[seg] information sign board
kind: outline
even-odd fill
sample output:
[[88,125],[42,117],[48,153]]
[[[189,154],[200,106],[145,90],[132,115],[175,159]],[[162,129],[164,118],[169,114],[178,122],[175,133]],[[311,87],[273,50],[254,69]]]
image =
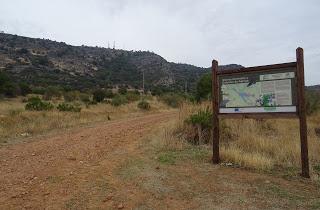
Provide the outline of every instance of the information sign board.
[[243,73],[228,75],[223,75],[219,76],[219,113],[272,113],[277,112],[294,113],[297,111],[296,102],[297,92],[296,83],[296,69],[292,67],[293,68],[279,69],[274,69],[271,71],[267,71]]

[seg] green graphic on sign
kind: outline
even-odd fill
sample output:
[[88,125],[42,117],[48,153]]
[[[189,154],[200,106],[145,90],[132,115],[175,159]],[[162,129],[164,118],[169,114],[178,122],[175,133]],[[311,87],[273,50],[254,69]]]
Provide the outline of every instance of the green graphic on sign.
[[[287,112],[292,112],[296,111],[294,90],[292,90],[295,86],[295,72],[291,69],[286,69],[279,73],[266,72],[258,73],[245,73],[240,75],[227,75],[219,77],[220,89],[220,113],[241,112],[274,112],[278,111]],[[274,107],[271,109],[265,109],[268,107]]]

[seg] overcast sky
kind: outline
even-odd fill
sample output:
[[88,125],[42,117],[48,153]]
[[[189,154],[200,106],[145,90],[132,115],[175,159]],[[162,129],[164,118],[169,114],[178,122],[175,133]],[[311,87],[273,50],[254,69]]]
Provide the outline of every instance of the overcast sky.
[[169,61],[187,63],[204,67],[210,66],[212,58],[217,59],[220,64],[236,63],[246,66],[251,66],[295,61],[295,50],[299,45],[305,49],[305,68],[307,85],[320,84],[320,12],[320,0],[217,0],[93,0],[0,0],[0,31],[13,34],[63,41],[69,44],[107,47],[109,42],[111,46],[116,42],[116,47],[129,50],[147,50],[155,52]]

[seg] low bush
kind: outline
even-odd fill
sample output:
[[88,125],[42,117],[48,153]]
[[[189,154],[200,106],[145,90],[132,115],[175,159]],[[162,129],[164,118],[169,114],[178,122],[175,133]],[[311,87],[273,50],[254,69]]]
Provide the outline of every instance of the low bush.
[[79,97],[80,93],[79,91],[69,91],[67,92],[66,92],[63,94],[64,98],[65,101],[68,102],[72,102],[78,100],[79,100],[80,96]]
[[114,97],[116,95],[111,91],[113,90],[108,89],[110,90],[106,90],[105,93],[105,98],[109,98],[109,99]]
[[50,86],[45,90],[44,96],[43,94],[43,99],[46,100],[50,100],[54,97],[56,98],[60,98],[62,96],[61,91],[59,88],[60,87]]
[[130,91],[132,92],[127,92],[127,94],[125,95],[128,101],[131,102],[138,101],[140,98],[140,94],[135,92]]
[[320,108],[320,96],[319,92],[313,91],[306,91],[306,107],[307,115],[312,115],[314,113],[318,112]]
[[121,87],[118,89],[118,93],[122,95],[123,95],[127,94],[127,90],[126,87]]
[[79,112],[81,111],[81,107],[75,106],[70,104],[64,103],[60,104],[57,106],[57,108],[59,111],[68,112]]
[[20,83],[19,86],[20,90],[20,94],[23,96],[27,96],[26,95],[31,93],[32,91],[29,85],[25,83]]
[[138,108],[139,108],[143,110],[150,110],[151,106],[150,105],[147,101],[143,100],[138,103]]
[[117,95],[112,99],[111,104],[111,105],[116,106],[118,106],[123,105],[128,103],[128,101],[126,97],[122,95]]
[[85,93],[80,93],[79,96],[80,100],[85,103],[88,104],[90,101],[90,95]]
[[37,97],[33,97],[33,98],[28,99],[28,103],[25,105],[25,109],[31,111],[45,111],[52,110],[54,108],[53,104],[52,104],[49,102],[45,102],[41,100],[41,99]]
[[44,95],[46,90],[44,89],[46,88],[40,87],[34,87],[33,89],[32,87],[32,92],[33,94]]
[[208,107],[204,110],[200,110],[196,113],[189,116],[190,117],[185,120],[185,123],[192,127],[187,128],[185,129],[190,129],[194,131],[195,135],[190,139],[187,139],[191,142],[195,144],[205,143],[209,143],[211,137],[210,133],[212,126],[212,113],[211,111]]
[[86,104],[89,105],[97,105],[99,103],[97,102],[93,100],[94,101],[90,101]]
[[180,96],[180,95],[172,93],[168,93],[170,94],[166,94],[160,97],[160,100],[167,104],[169,106],[174,108],[178,108],[183,102],[184,101],[183,97]]
[[212,113],[208,107],[204,110],[200,110],[196,113],[191,115],[186,121],[186,122],[191,124],[194,125],[199,125],[204,129],[208,129],[212,127]]

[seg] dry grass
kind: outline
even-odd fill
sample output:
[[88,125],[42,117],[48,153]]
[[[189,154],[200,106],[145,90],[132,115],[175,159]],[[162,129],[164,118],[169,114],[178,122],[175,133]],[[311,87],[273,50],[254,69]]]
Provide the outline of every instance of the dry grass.
[[[265,120],[261,121],[253,120],[229,120],[224,123],[231,129],[227,129],[236,137],[229,142],[222,142],[222,160],[234,162],[246,167],[261,169],[271,169],[276,166],[291,167],[300,167],[300,153],[299,130],[298,120],[290,119],[286,120]],[[308,123],[309,129],[308,129],[310,160],[313,165],[316,165],[320,163],[320,142],[313,129],[319,124],[314,123],[309,118]],[[320,118],[318,118],[318,123],[320,122]]]
[[152,137],[153,142],[152,142],[154,147],[160,150],[167,151],[180,151],[184,150],[187,146],[189,146],[185,140],[181,138],[180,138],[176,135],[174,135],[176,130],[177,122],[179,121],[173,120],[175,121],[170,121],[167,123],[161,126],[158,130]]
[[[109,104],[104,104],[92,105],[87,109],[83,104],[81,113],[65,112],[60,112],[56,110],[50,111],[35,112],[31,111],[25,111],[24,108],[25,104],[21,102],[21,99],[11,99],[0,102],[0,143],[9,143],[12,139],[45,133],[49,131],[68,128],[87,124],[95,122],[99,122],[108,121],[108,115],[113,120],[131,116],[135,116],[150,113],[168,110],[170,108],[154,99],[150,101],[151,108],[148,112],[140,110],[137,106],[137,102],[117,107],[112,106]],[[53,102],[58,104],[58,101]]]
[[[278,167],[300,167],[300,152],[299,129],[298,119],[263,120],[250,120],[252,119],[235,120],[229,119],[221,121],[221,157],[223,162],[231,162],[240,166],[260,170],[269,170]],[[308,118],[309,159],[313,166],[320,165],[320,139],[315,132],[315,128],[320,128],[320,114],[317,114]],[[200,109],[210,105],[210,103],[206,103],[202,105],[185,104],[180,111],[179,119],[173,126],[172,135],[176,136],[180,136],[186,133],[190,132],[184,122],[186,118]]]

